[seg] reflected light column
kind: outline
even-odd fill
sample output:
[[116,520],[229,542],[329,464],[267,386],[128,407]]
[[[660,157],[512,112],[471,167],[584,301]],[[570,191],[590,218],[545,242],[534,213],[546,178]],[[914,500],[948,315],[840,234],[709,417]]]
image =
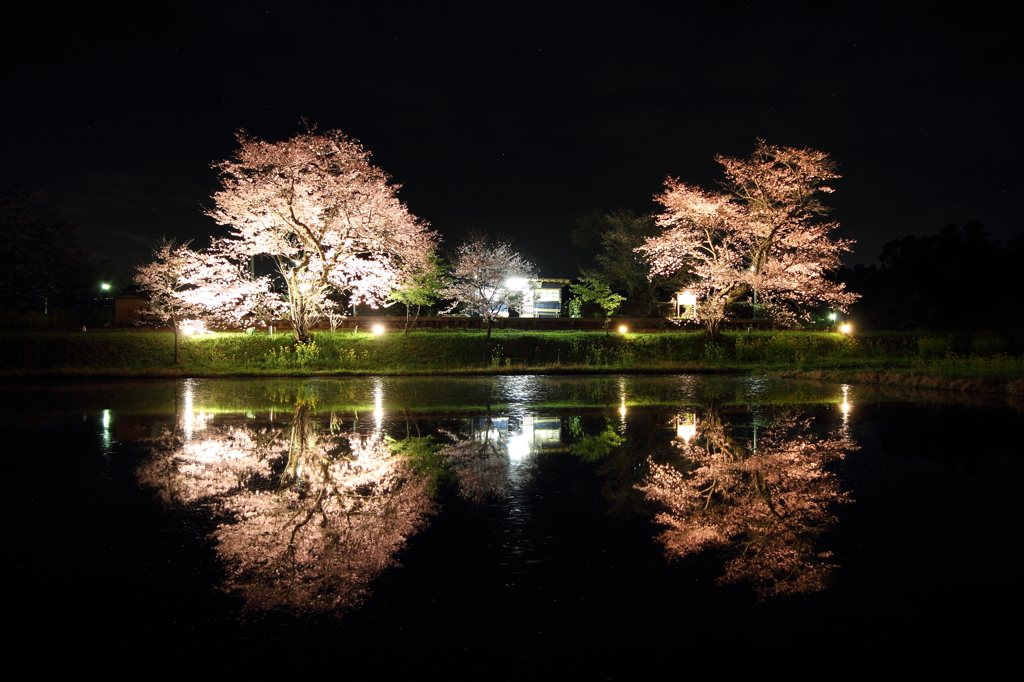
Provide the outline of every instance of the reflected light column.
[[383,380],[378,377],[373,378],[374,388],[374,401],[375,407],[374,411],[375,425],[375,435],[380,436],[382,428],[382,423],[384,414],[383,407]]
[[842,401],[840,405],[840,409],[842,413],[842,427],[844,432],[848,429],[849,421],[849,416],[853,406],[849,401],[850,385],[842,383],[841,388]]

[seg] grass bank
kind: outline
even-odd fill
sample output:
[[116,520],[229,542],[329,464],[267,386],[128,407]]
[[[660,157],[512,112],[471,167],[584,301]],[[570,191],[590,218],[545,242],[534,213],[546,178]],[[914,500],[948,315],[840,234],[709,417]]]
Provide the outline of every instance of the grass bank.
[[221,333],[181,340],[181,365],[173,364],[173,335],[167,331],[107,330],[83,332],[7,332],[0,335],[0,377],[292,376],[390,374],[662,372],[759,372],[788,376],[837,379],[849,382],[896,383],[903,381],[918,386],[1007,386],[1024,376],[1024,335],[977,333],[935,335],[924,333],[873,333],[850,336],[820,332],[762,332],[726,334],[723,344],[712,343],[699,332],[606,335],[593,332],[530,332],[510,330],[495,331],[490,340],[477,330],[444,330],[376,335],[364,332],[316,332],[312,344],[297,345],[289,334]]

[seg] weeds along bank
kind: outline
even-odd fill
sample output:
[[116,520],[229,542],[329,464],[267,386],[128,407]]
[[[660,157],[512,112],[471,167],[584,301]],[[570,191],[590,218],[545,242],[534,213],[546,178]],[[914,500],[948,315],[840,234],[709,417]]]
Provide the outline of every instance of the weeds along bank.
[[87,331],[83,332],[29,332],[0,334],[0,370],[6,374],[39,372],[59,374],[166,372],[230,374],[349,372],[367,373],[493,371],[505,369],[683,370],[701,367],[724,369],[763,369],[898,368],[929,373],[1010,376],[1021,373],[1024,336],[984,334],[950,334],[878,333],[853,336],[819,332],[762,332],[726,334],[723,344],[712,343],[700,332],[609,334],[597,332],[547,332],[495,331],[489,341],[480,331],[422,331],[376,335],[364,332],[315,332],[312,343],[299,345],[290,334],[224,333],[181,339],[181,366],[173,364],[173,334],[165,331]]

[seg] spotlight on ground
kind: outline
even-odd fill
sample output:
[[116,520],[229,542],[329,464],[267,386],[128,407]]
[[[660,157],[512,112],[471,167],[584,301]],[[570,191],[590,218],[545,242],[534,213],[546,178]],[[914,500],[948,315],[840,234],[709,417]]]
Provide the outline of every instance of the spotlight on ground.
[[372,327],[372,331],[374,335],[379,335],[383,334],[385,330],[384,329],[383,325],[377,324]]

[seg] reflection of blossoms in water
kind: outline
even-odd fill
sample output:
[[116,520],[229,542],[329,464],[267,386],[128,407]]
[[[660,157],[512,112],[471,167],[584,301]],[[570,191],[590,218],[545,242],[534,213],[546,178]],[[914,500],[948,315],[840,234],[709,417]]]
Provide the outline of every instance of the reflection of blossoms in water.
[[156,487],[170,501],[196,501],[222,513],[224,520],[214,533],[216,550],[228,571],[224,589],[244,597],[249,608],[307,613],[339,612],[358,603],[367,591],[367,583],[396,562],[394,556],[409,536],[422,527],[432,509],[427,480],[414,474],[405,458],[396,456],[384,441],[375,436],[323,433],[311,419],[307,407],[298,406],[289,433],[276,432],[278,437],[243,428],[205,430],[206,438],[177,448],[161,448],[139,469],[140,480]]
[[831,503],[848,501],[848,493],[840,491],[835,475],[825,470],[825,466],[856,446],[846,437],[814,437],[809,433],[810,420],[787,415],[756,436],[756,444],[733,437],[714,409],[698,425],[696,437],[689,443],[677,441],[682,453],[696,467],[688,473],[650,461],[651,473],[642,489],[649,498],[664,504],[667,510],[657,516],[657,521],[669,527],[660,537],[670,558],[678,558],[712,547],[730,547],[731,554],[720,583],[752,582],[762,597],[823,590],[835,566],[827,560],[832,554],[815,549],[816,537],[837,519],[828,511]]
[[280,439],[281,430],[258,430],[246,428],[226,427],[205,432],[206,438],[185,440],[178,431],[165,430],[153,443],[153,453],[138,469],[137,476],[142,483],[159,491],[161,498],[168,503],[186,504],[229,493],[245,486],[257,478],[270,476],[270,461],[285,451],[286,443]]
[[450,433],[445,434],[454,440],[452,444],[445,446],[440,453],[456,480],[461,496],[475,502],[481,502],[490,496],[500,496],[506,494],[510,488],[510,462],[507,450],[507,443],[498,430],[493,428],[486,428],[467,438]]
[[348,437],[345,453],[328,454],[322,443],[312,442],[300,455],[293,452],[278,491],[250,491],[224,499],[223,506],[235,519],[220,526],[216,532],[218,553],[228,566],[227,590],[243,594],[251,606],[266,609],[278,608],[298,612],[326,612],[354,605],[365,594],[367,583],[395,562],[394,555],[423,524],[431,507],[425,479],[414,477],[405,460],[393,456],[386,444],[376,438]]

